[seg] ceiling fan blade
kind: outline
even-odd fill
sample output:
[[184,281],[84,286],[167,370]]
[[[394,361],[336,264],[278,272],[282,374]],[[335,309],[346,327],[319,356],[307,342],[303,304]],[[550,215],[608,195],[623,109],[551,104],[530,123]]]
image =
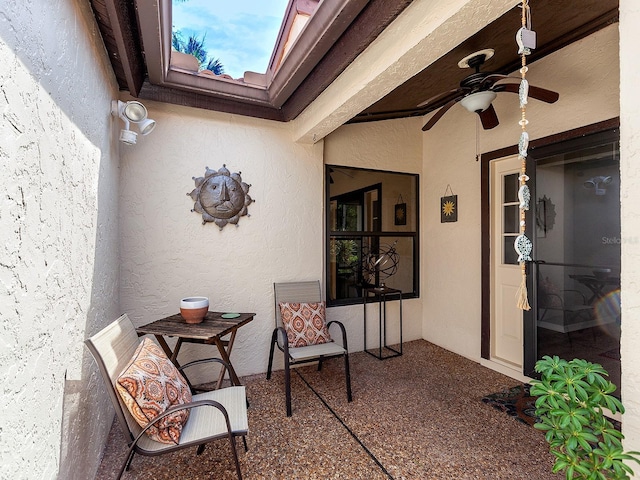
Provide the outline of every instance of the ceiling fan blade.
[[497,126],[499,122],[496,112],[492,104],[487,109],[483,111],[478,114],[480,118],[482,125],[485,130],[491,129]]
[[442,116],[460,99],[458,98],[450,101],[439,109],[429,120],[422,128],[422,131],[426,131],[430,129]]
[[416,108],[420,108],[428,105],[432,103],[437,103],[437,101],[446,99],[453,94],[460,93],[460,94],[464,93],[461,88],[457,88],[434,96],[418,104]]
[[[559,94],[553,91],[531,85],[529,85],[528,94],[529,97],[548,103],[555,103],[559,98]],[[519,83],[507,83],[503,84],[495,85],[492,90],[498,92],[505,91],[503,92],[519,93]]]

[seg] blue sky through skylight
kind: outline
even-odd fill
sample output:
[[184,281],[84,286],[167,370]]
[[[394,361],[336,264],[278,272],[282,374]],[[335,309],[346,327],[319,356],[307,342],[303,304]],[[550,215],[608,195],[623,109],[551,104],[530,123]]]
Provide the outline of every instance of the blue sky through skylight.
[[185,40],[192,34],[201,39],[206,33],[205,46],[210,58],[218,58],[224,67],[224,72],[235,78],[241,78],[246,70],[265,74],[289,0],[187,0],[179,1],[173,0],[173,30],[181,32]]

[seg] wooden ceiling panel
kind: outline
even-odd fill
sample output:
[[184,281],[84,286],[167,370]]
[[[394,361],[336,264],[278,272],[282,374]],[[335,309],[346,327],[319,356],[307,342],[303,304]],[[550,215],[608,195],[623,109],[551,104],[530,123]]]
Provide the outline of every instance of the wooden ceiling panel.
[[[495,55],[483,65],[481,70],[507,74],[518,69],[520,62],[515,41],[515,33],[521,25],[521,8],[517,6],[461,44],[355,117],[351,122],[358,122],[423,115],[446,103],[451,97],[443,97],[440,102],[430,105],[425,108],[416,108],[419,104],[430,98],[459,87],[460,81],[474,71],[470,69],[460,69],[457,65],[461,59],[474,52],[488,48],[495,49]],[[618,17],[618,0],[583,0],[577,9],[575,2],[559,2],[555,0],[535,0],[530,2],[532,13],[532,29],[537,33],[537,47],[528,58],[530,63],[587,35],[616,21]]]

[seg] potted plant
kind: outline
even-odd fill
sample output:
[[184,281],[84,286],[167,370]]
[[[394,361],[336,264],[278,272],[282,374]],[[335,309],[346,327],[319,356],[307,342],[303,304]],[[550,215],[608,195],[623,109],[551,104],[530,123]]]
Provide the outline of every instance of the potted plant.
[[545,432],[545,437],[550,446],[551,453],[556,457],[553,472],[566,472],[566,479],[626,479],[633,475],[633,471],[624,461],[635,461],[639,463],[640,452],[624,452],[622,445],[623,435],[604,414],[604,407],[614,413],[624,413],[623,404],[611,394],[617,389],[615,385],[607,379],[608,373],[601,365],[578,359],[567,361],[556,357],[545,356],[535,364],[535,371],[541,374],[541,380],[531,380],[530,395],[538,397],[536,401],[536,415],[540,418],[534,427]]

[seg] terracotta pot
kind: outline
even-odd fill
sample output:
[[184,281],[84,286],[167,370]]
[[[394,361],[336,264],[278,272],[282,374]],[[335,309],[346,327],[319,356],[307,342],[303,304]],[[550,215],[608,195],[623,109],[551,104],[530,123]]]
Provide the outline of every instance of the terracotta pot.
[[186,297],[181,300],[180,305],[180,312],[186,323],[193,324],[201,323],[208,312],[209,302],[208,297]]

